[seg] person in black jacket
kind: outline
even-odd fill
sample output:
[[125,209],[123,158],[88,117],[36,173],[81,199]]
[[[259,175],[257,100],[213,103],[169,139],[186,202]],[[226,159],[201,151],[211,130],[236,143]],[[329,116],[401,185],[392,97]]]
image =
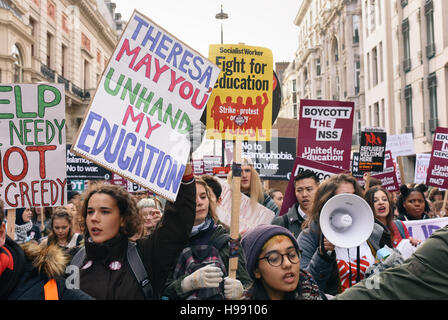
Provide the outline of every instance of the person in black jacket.
[[297,238],[302,230],[302,225],[310,211],[314,199],[314,195],[319,185],[319,179],[312,170],[306,170],[298,174],[294,179],[294,188],[297,202],[290,208],[287,213],[279,217],[275,217],[272,221],[272,224],[284,227],[291,231],[294,235]]
[[61,249],[54,245],[47,247],[40,245],[32,241],[26,243],[21,246],[6,235],[3,211],[3,204],[0,199],[0,291],[0,300],[51,300],[55,299],[66,300],[90,300],[93,298],[78,289],[69,288],[66,281],[63,276],[67,261],[67,258]]
[[[118,185],[98,184],[88,189],[83,197],[82,215],[85,222],[85,259],[80,265],[80,289],[97,299],[107,300],[120,299],[144,299],[145,295],[130,267],[127,257],[128,239],[137,233],[142,222],[142,218],[138,212],[134,198],[124,189]],[[149,237],[137,240],[136,245],[140,257],[149,276],[149,281],[152,288],[152,299],[159,299],[170,272],[175,264],[178,256],[188,241],[195,217],[196,205],[195,201],[196,191],[191,165],[187,164],[175,203],[167,202],[162,219],[156,229]]]

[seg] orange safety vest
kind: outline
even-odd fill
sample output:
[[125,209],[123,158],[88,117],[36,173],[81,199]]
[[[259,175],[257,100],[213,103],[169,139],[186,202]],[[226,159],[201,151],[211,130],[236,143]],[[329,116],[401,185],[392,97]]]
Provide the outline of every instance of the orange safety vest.
[[59,300],[59,298],[56,280],[54,279],[50,279],[44,286],[44,292],[45,300]]

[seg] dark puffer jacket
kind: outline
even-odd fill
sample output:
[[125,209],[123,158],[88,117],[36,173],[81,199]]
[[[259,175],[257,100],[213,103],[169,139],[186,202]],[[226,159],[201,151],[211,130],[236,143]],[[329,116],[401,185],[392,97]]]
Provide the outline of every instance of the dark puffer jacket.
[[58,297],[61,300],[89,300],[94,299],[80,290],[67,288],[65,279],[63,277],[67,260],[67,258],[61,249],[55,246],[44,247],[32,242],[23,245],[23,248],[7,236],[5,246],[0,249],[5,258],[9,259],[8,267],[4,269],[0,276],[0,299],[17,300],[45,300],[44,285],[51,279],[55,279],[57,287]]

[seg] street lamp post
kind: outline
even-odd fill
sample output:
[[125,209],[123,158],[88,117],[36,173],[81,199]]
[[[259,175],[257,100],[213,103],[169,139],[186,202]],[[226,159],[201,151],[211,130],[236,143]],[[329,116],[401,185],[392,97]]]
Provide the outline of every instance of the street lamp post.
[[221,5],[221,11],[215,15],[215,18],[221,20],[221,44],[223,44],[223,24],[222,20],[228,19],[229,17],[229,15],[228,14],[223,12],[223,5]]
[[[215,15],[215,18],[219,20],[221,20],[221,44],[223,44],[223,20],[225,20],[229,18],[229,16],[228,14],[223,12],[223,5],[221,5],[221,11]],[[222,140],[221,143],[221,148],[222,164],[223,168],[225,165],[225,157],[224,153],[225,147],[225,140]]]

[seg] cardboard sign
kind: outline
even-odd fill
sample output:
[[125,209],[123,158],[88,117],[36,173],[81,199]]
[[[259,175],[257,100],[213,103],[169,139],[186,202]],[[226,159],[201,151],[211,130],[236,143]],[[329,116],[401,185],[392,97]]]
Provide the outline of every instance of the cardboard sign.
[[426,181],[426,185],[444,189],[448,189],[448,128],[437,127],[436,132],[435,131],[432,151],[428,169]]
[[382,172],[384,165],[385,152],[387,136],[386,132],[384,130],[374,129],[367,129],[361,132],[360,145],[359,157],[358,170],[364,172],[373,172],[371,171]]
[[327,101],[323,100],[300,100],[300,107],[299,127],[297,149],[297,156],[303,158],[314,161],[341,168],[350,171],[350,165],[352,138],[354,102]]
[[405,156],[414,155],[415,153],[413,136],[412,133],[404,133],[406,134],[392,135],[387,137],[386,149],[391,151],[394,158],[401,156]]
[[12,209],[30,207],[50,207],[66,205],[67,196],[67,185],[65,155],[66,148],[65,111],[65,93],[63,84],[0,84],[0,103],[1,107],[0,120],[0,198],[4,201],[5,209]]
[[250,158],[254,164],[254,167],[257,171],[261,179],[266,180],[289,180],[296,156],[296,138],[274,137],[270,142],[266,142],[262,141],[258,142],[248,141],[242,142],[242,156]]
[[201,159],[195,159],[191,161],[193,162],[192,163],[193,171],[194,175],[201,175],[205,174],[204,169],[204,161]]
[[209,46],[209,59],[221,68],[222,72],[215,86],[207,108],[207,139],[234,140],[246,140],[267,141],[271,139],[273,91],[273,58],[271,50],[265,48],[248,46],[240,44],[221,44]]
[[187,135],[192,125],[200,119],[220,71],[216,66],[139,12],[135,10],[105,70],[72,149],[72,151],[154,192],[171,201],[176,199],[190,149],[190,143]]
[[[250,198],[241,193],[240,211],[239,220],[239,233],[243,234],[247,231],[261,224],[270,224],[275,216],[275,213],[258,203],[253,207],[250,201]],[[231,213],[232,193],[231,188],[225,180],[219,179],[222,187],[222,191],[221,196],[222,200],[221,205],[218,205],[217,210],[217,214],[220,220],[225,224],[230,225],[231,219]]]
[[297,201],[295,194],[295,186],[294,179],[297,175],[306,170],[310,170],[314,172],[320,181],[322,181],[336,174],[345,173],[349,173],[349,171],[317,162],[305,159],[300,157],[296,157],[296,158],[291,176],[289,177],[289,181],[285,193],[283,202],[282,207],[280,211],[280,215],[285,214],[291,206],[295,204]]

